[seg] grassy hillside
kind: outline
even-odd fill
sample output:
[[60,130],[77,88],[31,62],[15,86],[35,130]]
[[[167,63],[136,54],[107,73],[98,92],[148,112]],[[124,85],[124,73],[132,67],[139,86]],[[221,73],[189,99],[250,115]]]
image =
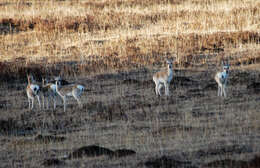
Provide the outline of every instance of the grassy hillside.
[[259,43],[260,17],[260,2],[253,0],[238,0],[234,1],[222,0],[149,0],[140,1],[136,0],[93,0],[58,1],[6,0],[0,2],[0,62],[17,62],[8,70],[9,64],[0,63],[7,71],[22,74],[33,64],[38,64],[36,69],[43,73],[53,72],[71,75],[77,73],[101,72],[105,70],[131,69],[146,66],[161,65],[166,57],[176,60],[175,64],[181,66],[190,66],[207,65],[212,63],[216,64],[222,59],[229,59],[232,65],[259,63],[260,59]]

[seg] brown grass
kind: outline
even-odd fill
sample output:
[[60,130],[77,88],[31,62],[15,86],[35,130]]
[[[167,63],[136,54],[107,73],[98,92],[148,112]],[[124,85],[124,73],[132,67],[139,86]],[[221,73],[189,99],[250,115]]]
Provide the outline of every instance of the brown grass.
[[[235,65],[251,63],[259,63],[259,43],[260,37],[259,33],[260,27],[258,21],[260,17],[260,3],[252,0],[229,1],[223,0],[196,0],[174,1],[170,0],[160,1],[117,0],[91,1],[37,1],[25,0],[21,1],[7,0],[0,3],[0,54],[0,61],[13,62],[18,59],[24,59],[12,73],[18,73],[32,64],[44,65],[61,63],[67,68],[59,69],[60,73],[71,75],[76,73],[81,74],[111,70],[133,69],[134,68],[162,64],[166,57],[174,58],[177,65],[183,66],[206,65],[212,62],[220,61],[223,57],[233,61]],[[41,69],[42,73],[46,73],[46,69]]]

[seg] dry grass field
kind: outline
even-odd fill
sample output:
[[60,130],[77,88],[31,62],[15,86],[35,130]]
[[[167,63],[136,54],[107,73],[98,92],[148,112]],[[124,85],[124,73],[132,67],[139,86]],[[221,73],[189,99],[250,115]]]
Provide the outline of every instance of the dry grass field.
[[[256,168],[260,167],[260,31],[260,2],[252,0],[95,0],[1,0],[0,5],[0,146],[0,167],[160,167],[207,168],[211,167]],[[87,86],[83,96],[83,109],[79,108],[75,100],[70,99],[67,111],[63,112],[62,103],[59,99],[57,109],[40,110],[36,101],[34,110],[29,110],[25,91],[27,73],[32,73],[40,83],[42,76],[61,76],[70,82],[76,81]],[[174,60],[174,76],[170,88],[170,97],[155,97],[152,74],[164,67],[166,58]],[[217,97],[217,87],[214,77],[216,71],[221,69],[220,64],[221,60],[229,60],[231,67],[227,90],[228,98]]]

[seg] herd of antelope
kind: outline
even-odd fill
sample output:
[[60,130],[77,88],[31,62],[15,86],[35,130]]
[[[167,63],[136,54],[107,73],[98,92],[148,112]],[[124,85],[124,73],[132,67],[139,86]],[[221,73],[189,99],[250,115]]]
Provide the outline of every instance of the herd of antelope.
[[[62,85],[62,80],[60,77],[56,77],[53,81],[49,81],[45,78],[42,79],[42,85],[37,84],[32,75],[27,75],[28,83],[26,90],[27,95],[29,104],[29,109],[33,110],[34,106],[34,101],[36,97],[40,108],[45,108],[45,101],[47,98],[47,110],[49,107],[49,103],[51,98],[53,100],[54,110],[56,107],[56,99],[58,95],[62,99],[64,108],[64,112],[66,111],[67,97],[74,97],[80,107],[82,107],[82,103],[80,98],[85,88],[83,85],[75,83],[71,84]],[[171,81],[173,77],[172,61],[166,60],[167,65],[166,69],[158,72],[153,75],[153,80],[155,84],[155,93],[157,96],[161,96],[161,89],[164,85],[165,91],[165,95],[169,97],[169,86]],[[228,78],[229,72],[229,64],[222,61],[222,65],[223,71],[217,72],[215,76],[215,80],[218,85],[218,96],[222,96],[227,97],[226,90],[225,91]],[[41,105],[40,98],[42,96],[42,103]]]
[[[73,83],[73,84],[62,85],[61,83],[62,79],[60,77],[56,77],[54,81],[48,81],[48,79],[44,78],[42,80],[42,85],[40,86],[37,84],[32,75],[27,75],[28,83],[26,90],[27,95],[29,104],[29,109],[33,110],[34,104],[34,99],[37,98],[40,109],[43,108],[44,110],[45,106],[45,101],[47,98],[47,110],[49,107],[49,103],[50,99],[53,99],[54,109],[56,109],[56,97],[58,96],[62,99],[64,107],[64,113],[66,110],[67,98],[70,97],[74,97],[78,103],[81,108],[82,106],[82,102],[80,101],[80,97],[82,94],[85,88],[83,85]],[[42,96],[42,106],[40,100],[40,96]]]

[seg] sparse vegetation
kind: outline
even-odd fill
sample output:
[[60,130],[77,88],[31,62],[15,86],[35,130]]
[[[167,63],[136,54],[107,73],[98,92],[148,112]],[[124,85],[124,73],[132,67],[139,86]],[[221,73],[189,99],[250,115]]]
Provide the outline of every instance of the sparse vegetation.
[[[56,0],[2,0],[0,4],[0,144],[0,167],[41,167],[50,166],[73,167],[230,167],[259,167],[260,145],[259,107],[260,73],[260,2],[252,0]],[[60,75],[69,81],[83,83],[86,89],[82,97],[83,108],[79,108],[73,99],[68,102],[67,111],[63,112],[62,100],[57,100],[57,110],[29,110],[25,89],[27,72],[32,72],[38,82],[42,76],[55,76]],[[174,59],[174,75],[170,86],[171,94],[168,98],[164,97],[159,98],[155,97],[152,75],[165,65],[165,58]],[[217,87],[214,76],[222,60],[229,60],[231,70],[227,90],[227,98],[217,97]],[[113,152],[113,157],[104,154],[96,155],[100,146]],[[74,153],[79,154],[82,158],[63,159]]]

